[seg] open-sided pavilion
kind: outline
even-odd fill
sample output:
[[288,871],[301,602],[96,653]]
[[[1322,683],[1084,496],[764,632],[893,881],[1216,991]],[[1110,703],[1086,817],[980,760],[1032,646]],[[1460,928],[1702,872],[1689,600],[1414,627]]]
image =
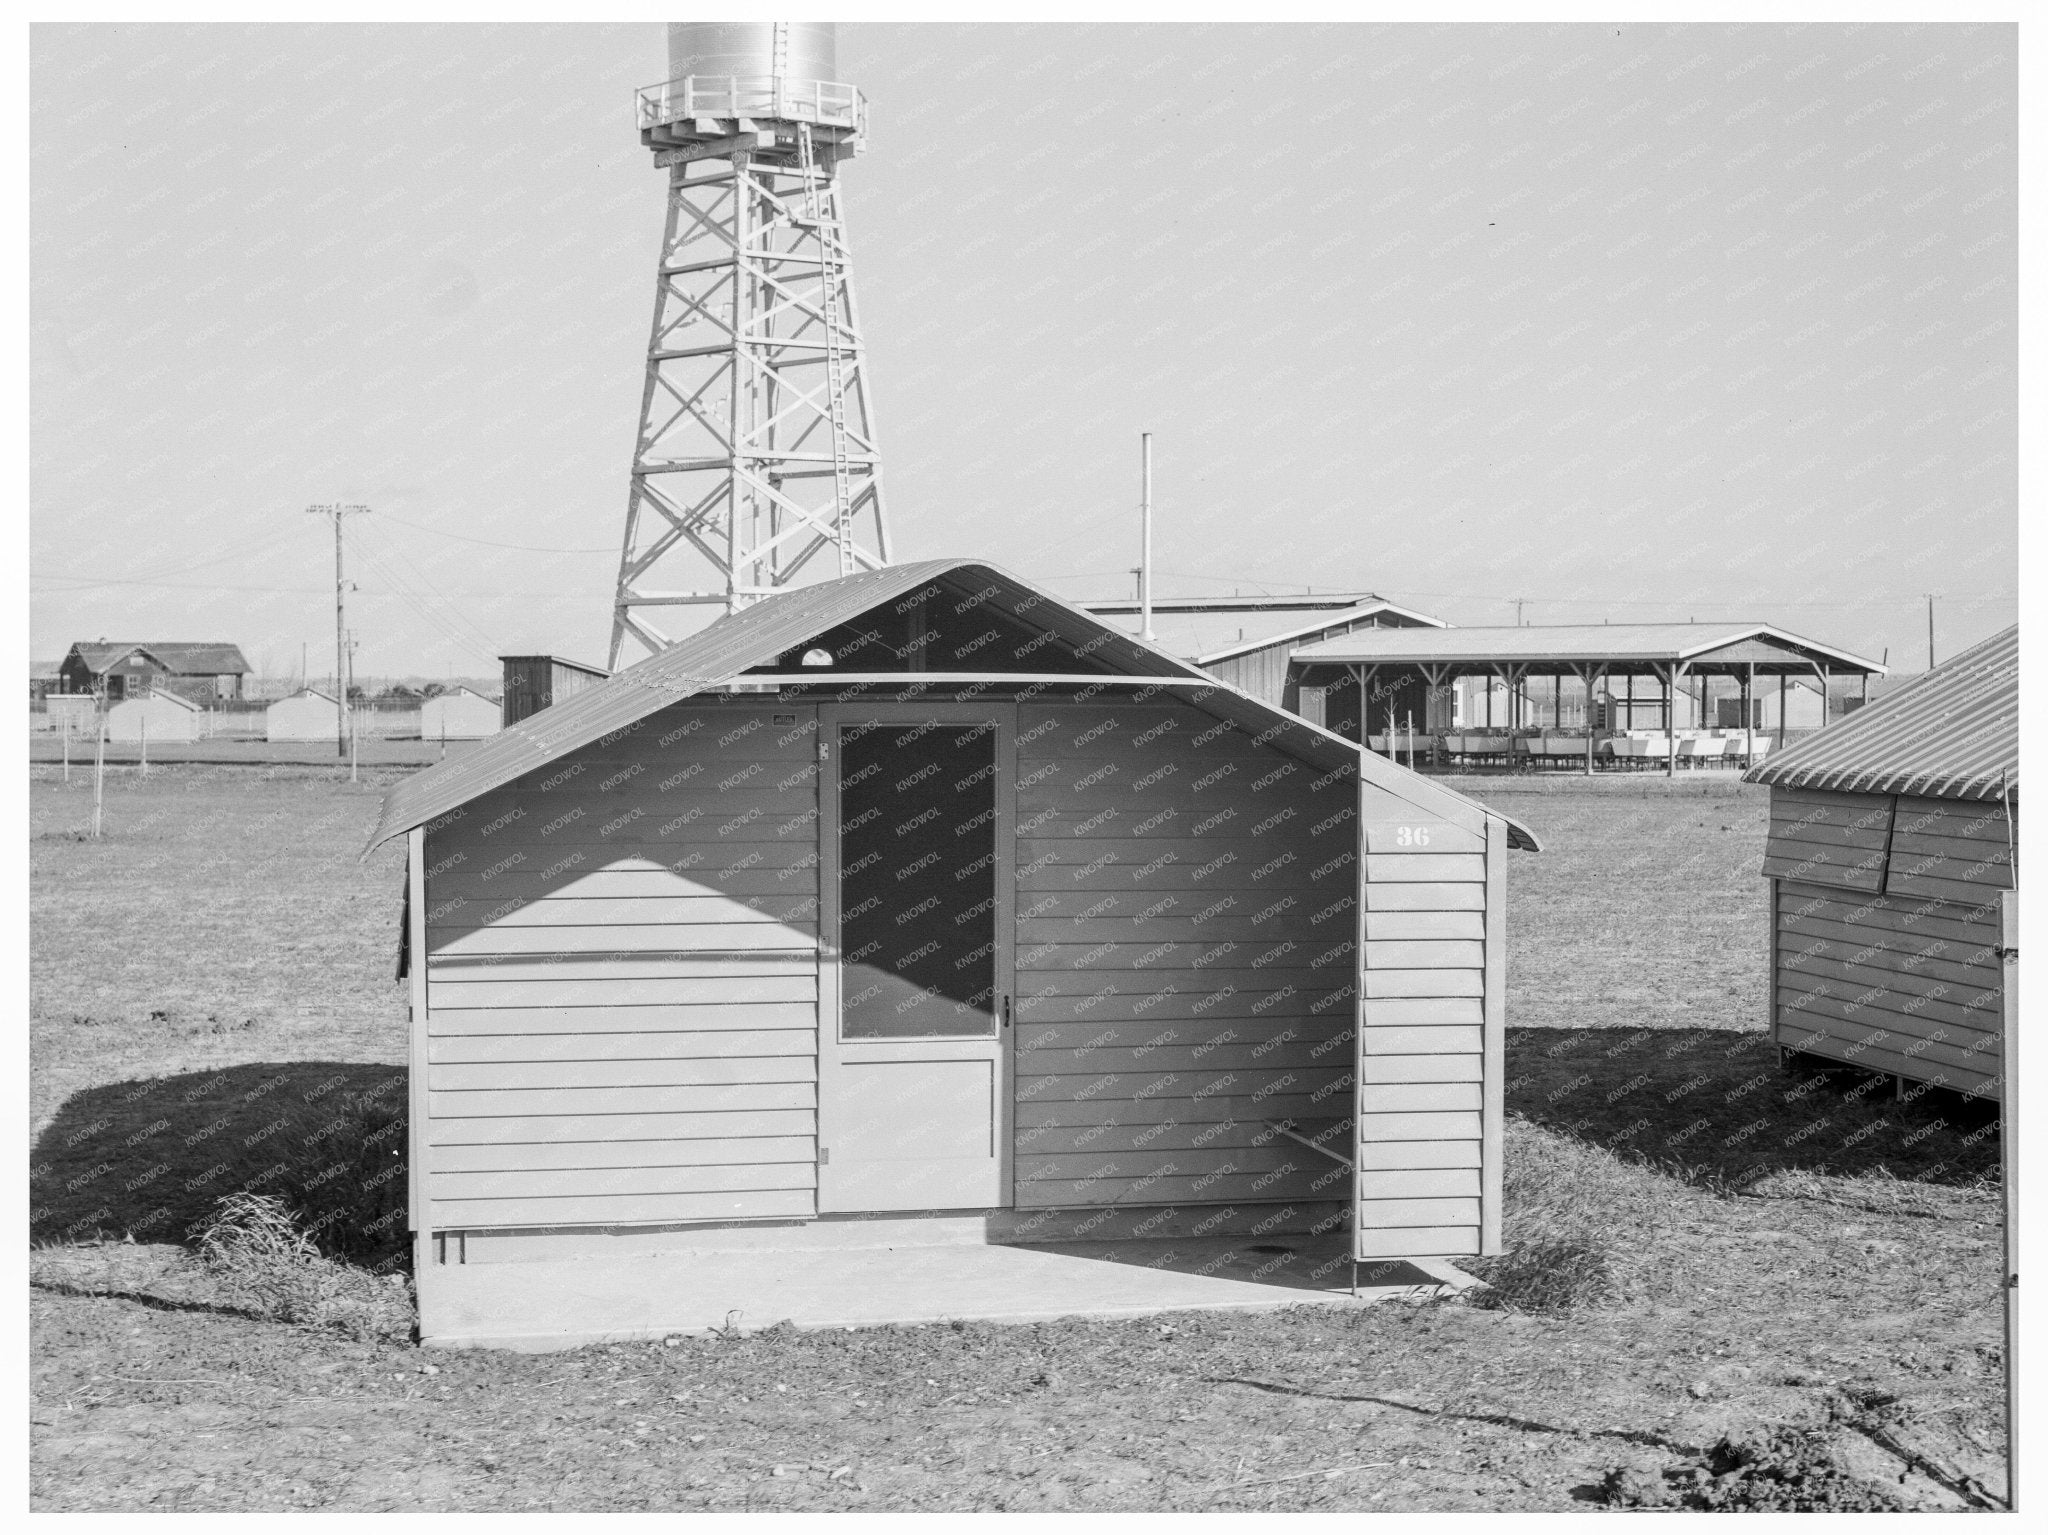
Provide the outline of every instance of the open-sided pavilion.
[[1664,725],[1666,770],[1674,773],[1679,755],[1674,707],[1680,692],[1692,692],[1704,720],[1716,680],[1739,689],[1744,732],[1753,736],[1751,703],[1759,682],[1776,679],[1781,696],[1790,679],[1816,679],[1824,697],[1833,679],[1859,678],[1867,700],[1869,678],[1887,671],[1881,663],[1762,622],[1368,629],[1295,648],[1290,664],[1297,687],[1355,687],[1360,704],[1356,717],[1361,742],[1369,739],[1366,700],[1416,678],[1433,693],[1471,676],[1503,682],[1510,701],[1509,731],[1533,724],[1525,688],[1531,677],[1557,678],[1560,710],[1564,678],[1578,679],[1586,698],[1585,770],[1592,772],[1595,748],[1591,703],[1597,689],[1613,697],[1616,683],[1649,682]]

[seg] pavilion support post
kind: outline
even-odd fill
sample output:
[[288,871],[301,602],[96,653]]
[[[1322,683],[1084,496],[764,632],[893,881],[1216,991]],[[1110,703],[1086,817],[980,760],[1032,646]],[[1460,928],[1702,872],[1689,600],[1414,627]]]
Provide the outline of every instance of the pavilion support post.
[[1675,778],[1677,755],[1677,733],[1675,715],[1676,700],[1679,684],[1680,664],[1674,663],[1664,669],[1664,704],[1665,730],[1667,741],[1667,778]]
[[1747,671],[1743,681],[1742,704],[1744,731],[1744,763],[1745,769],[1750,765],[1754,750],[1754,724],[1752,713],[1755,678],[1755,664],[1752,660],[1747,665]]
[[1825,729],[1829,722],[1829,675],[1825,662],[1814,662],[1814,669],[1819,680],[1821,708],[1821,727]]
[[1594,667],[1581,668],[1581,675],[1585,688],[1585,710],[1586,750],[1585,773],[1590,778],[1594,774],[1595,735],[1593,724],[1593,697],[1594,679],[1597,673]]
[[1779,717],[1774,745],[1776,749],[1783,750],[1786,741],[1788,684],[1787,674],[1781,669],[1778,676],[1778,693]]
[[[1446,665],[1420,667],[1426,683],[1424,730],[1430,741],[1429,759],[1433,767],[1443,766],[1439,743],[1442,738],[1441,731],[1448,728],[1445,688]],[[1436,715],[1435,721],[1431,717],[1432,705]]]

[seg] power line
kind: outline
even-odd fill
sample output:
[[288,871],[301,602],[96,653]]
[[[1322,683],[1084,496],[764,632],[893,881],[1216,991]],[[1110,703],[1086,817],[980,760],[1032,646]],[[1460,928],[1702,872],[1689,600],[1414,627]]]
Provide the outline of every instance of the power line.
[[564,548],[522,545],[482,539],[467,535],[454,533],[427,525],[417,524],[385,514],[378,514],[386,521],[454,540],[515,551],[560,554],[618,554],[617,545],[591,548]]
[[329,589],[271,586],[155,581],[135,579],[107,579],[95,580],[58,573],[46,573],[42,579],[74,581],[80,584],[64,588],[41,588],[46,595],[71,595],[106,586],[146,587],[172,589],[296,594],[300,593],[324,595]]
[[[386,570],[387,579],[401,581],[430,604],[437,604],[451,620],[469,630],[473,637],[484,642],[494,659],[498,649],[495,639],[469,618],[399,546],[383,537],[382,530],[378,530],[377,547],[381,553],[393,557],[404,567],[403,571]],[[404,572],[410,572],[409,580]]]

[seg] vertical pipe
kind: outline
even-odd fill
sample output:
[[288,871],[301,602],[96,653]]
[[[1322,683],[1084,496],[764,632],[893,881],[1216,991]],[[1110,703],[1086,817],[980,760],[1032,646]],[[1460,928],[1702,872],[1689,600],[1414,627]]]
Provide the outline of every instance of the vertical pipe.
[[70,715],[67,707],[61,721],[63,741],[63,783],[70,783],[69,758]]
[[1149,644],[1156,640],[1152,622],[1152,589],[1151,580],[1152,558],[1152,478],[1151,433],[1141,433],[1141,553],[1140,578],[1141,637]]
[[1928,664],[1929,670],[1935,666],[1935,633],[1934,594],[1929,593],[1927,597]]
[[2010,869],[2015,888],[2001,892],[2001,933],[1999,955],[2002,973],[2001,1068],[2000,1119],[2005,1260],[2004,1295],[2007,1456],[2007,1510],[2016,1509],[2017,1416],[2018,1380],[2016,1360],[2018,1235],[2016,1222],[2018,1174],[2016,1096],[2019,1023],[2018,996],[2018,905],[2016,849],[2011,848],[2013,832],[2010,804],[2010,783],[2003,784],[2006,803],[2009,845],[2014,861]]
[[337,756],[346,756],[348,751],[346,710],[347,702],[344,678],[345,657],[343,535],[343,517],[340,506],[331,509],[334,525],[335,545],[336,617],[336,687],[341,696],[337,719]]
[[103,815],[104,761],[104,751],[106,735],[106,723],[103,715],[99,727],[95,758],[94,796],[91,837],[96,840],[102,837]]
[[140,733],[140,776],[148,776],[149,766],[147,753],[148,737],[148,721],[146,712],[141,716]]

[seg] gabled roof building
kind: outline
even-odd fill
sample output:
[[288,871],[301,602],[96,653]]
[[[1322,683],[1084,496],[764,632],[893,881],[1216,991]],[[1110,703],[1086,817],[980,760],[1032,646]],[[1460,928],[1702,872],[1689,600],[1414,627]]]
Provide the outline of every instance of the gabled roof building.
[[[771,596],[404,781],[389,794],[371,843],[408,839],[407,950],[413,1001],[411,1202],[426,1339],[550,1346],[606,1332],[576,1297],[585,1258],[685,1251],[853,1221],[968,1222],[990,1242],[1291,1231],[1343,1233],[1355,1260],[1493,1252],[1500,1239],[1506,868],[1510,848],[1537,845],[1521,823],[1383,760],[982,562],[948,560],[890,567]],[[515,1258],[522,1294],[558,1297],[520,1326],[492,1316],[490,1265]],[[663,1295],[649,1290],[625,1334],[664,1331]]]

